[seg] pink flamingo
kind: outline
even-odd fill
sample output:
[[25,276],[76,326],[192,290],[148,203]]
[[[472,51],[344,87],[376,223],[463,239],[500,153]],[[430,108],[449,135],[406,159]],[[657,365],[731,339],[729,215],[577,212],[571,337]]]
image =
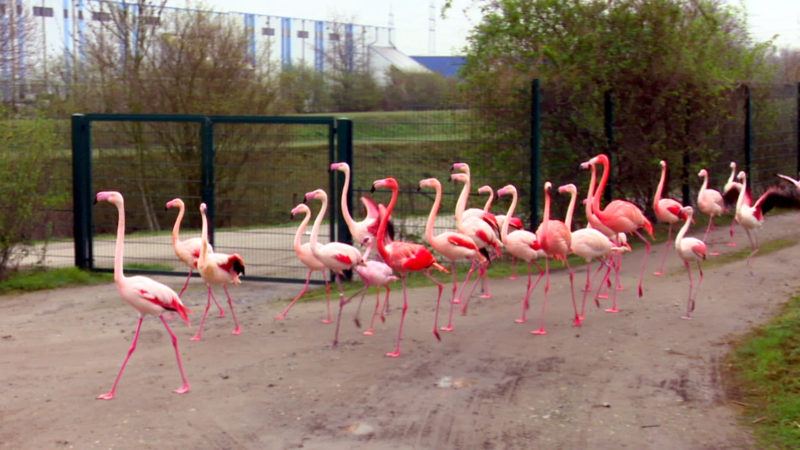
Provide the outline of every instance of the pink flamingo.
[[[736,162],[731,161],[729,165],[731,169],[731,172],[723,188],[722,194],[726,205],[735,207],[739,197],[741,186],[736,179],[736,172],[737,166]],[[729,231],[730,239],[728,246],[737,246],[736,242],[734,241],[735,227],[737,222],[735,216],[731,223]],[[745,193],[746,197],[743,201],[748,205],[752,204],[751,194],[745,188]]]
[[[493,215],[484,214],[480,216],[475,215],[469,216],[464,215],[469,194],[470,184],[469,166],[465,163],[455,163],[452,170],[464,170],[465,172],[451,174],[451,180],[459,181],[465,184],[456,203],[455,215],[457,232],[458,231],[470,237],[490,261],[488,250],[490,246],[495,249],[496,255],[500,255],[499,242],[499,228]],[[488,279],[486,275],[487,263],[479,267],[479,276],[475,281],[469,295],[464,298],[464,302],[461,309],[462,313],[466,313],[470,297],[476,285],[481,281],[483,293],[480,298],[491,298],[492,294],[489,288]]]
[[464,285],[468,281],[476,266],[485,265],[487,261],[474,242],[468,235],[454,231],[446,231],[434,236],[434,229],[436,218],[442,199],[442,187],[440,181],[435,178],[428,178],[420,181],[419,188],[429,187],[435,189],[435,198],[425,227],[425,239],[432,248],[451,262],[451,268],[453,279],[452,295],[450,305],[449,321],[447,326],[440,328],[444,331],[453,331],[453,313],[454,305],[460,301],[457,296],[458,284],[456,265],[457,260],[466,259],[471,261],[472,265],[465,280]]
[[[363,332],[364,335],[370,335],[374,334],[375,317],[379,315],[380,301],[380,288],[385,286],[386,292],[384,302],[384,310],[388,303],[388,299],[390,294],[390,283],[399,279],[388,265],[382,261],[370,260],[369,257],[373,246],[374,238],[368,235],[361,244],[366,247],[362,256],[362,263],[356,266],[355,270],[365,284],[362,290],[352,295],[351,299],[360,292],[362,295],[358,307],[355,320],[356,325],[360,327],[359,314],[364,297],[369,287],[375,286],[377,295],[376,302],[376,306],[372,316],[369,329]],[[385,321],[383,310],[380,310],[381,321]]]
[[[692,221],[693,209],[691,206],[685,206],[681,211],[686,217],[684,224],[677,235],[674,244],[677,253],[683,259],[689,278],[689,291],[686,314],[682,316],[682,319],[691,319],[691,314],[695,307],[695,299],[703,280],[703,274],[700,261],[705,260],[707,250],[704,242],[694,237],[684,237]],[[693,261],[697,263],[700,279],[697,288],[693,293],[693,282],[690,263]]]
[[[709,222],[702,241],[707,241],[708,235],[713,226],[714,217],[719,216],[727,212],[722,194],[718,191],[714,189],[708,188],[708,183],[709,175],[707,169],[702,169],[698,172],[698,176],[704,180],[698,192],[697,199],[697,206],[700,211],[709,216]],[[711,255],[718,255],[718,252],[711,252]]]
[[747,188],[746,172],[740,171],[736,177],[740,184],[739,196],[736,204],[735,219],[744,229],[747,235],[753,250],[747,257],[747,265],[750,266],[750,259],[761,250],[760,248],[756,231],[762,227],[764,218],[761,207],[762,202],[766,199],[769,192],[762,195],[751,207],[746,200],[747,196],[746,192]]
[[660,267],[654,274],[658,276],[663,275],[663,269],[669,250],[672,245],[672,231],[673,225],[681,219],[680,215],[680,211],[683,205],[679,202],[671,198],[662,198],[662,194],[666,179],[667,167],[666,161],[660,160],[661,172],[661,176],[654,196],[653,205],[656,217],[659,221],[668,224],[668,236],[665,242],[665,248]]
[[324,323],[331,323],[332,321],[330,306],[330,284],[326,266],[319,261],[312,253],[310,243],[302,243],[302,236],[311,217],[311,211],[307,205],[301,203],[291,210],[292,217],[301,212],[304,213],[304,217],[295,234],[293,245],[294,250],[298,258],[308,269],[307,277],[304,286],[300,292],[290,303],[281,314],[274,317],[278,320],[283,320],[292,307],[307,291],[313,271],[321,271],[325,280],[326,292],[327,318],[322,321]]
[[536,232],[538,245],[546,253],[545,266],[545,283],[544,296],[539,329],[531,331],[532,334],[542,335],[547,333],[544,324],[547,303],[550,286],[550,258],[561,260],[565,263],[568,269],[572,294],[572,300],[575,314],[573,324],[578,327],[581,323],[581,318],[577,308],[574,290],[574,273],[567,259],[571,243],[571,233],[563,221],[550,219],[550,192],[553,184],[548,181],[544,183],[545,201],[542,222]]
[[114,280],[119,293],[123,300],[136,309],[139,315],[136,329],[132,344],[109,392],[98,396],[97,399],[109,400],[114,398],[116,389],[126,365],[136,348],[144,315],[154,315],[159,317],[170,335],[175,352],[178,366],[184,385],[173,392],[181,394],[189,391],[190,385],[184,371],[178,346],[177,338],[163,316],[166,311],[174,311],[190,326],[187,314],[191,312],[182,303],[179,296],[171,288],[148,277],[140,276],[126,277],[123,272],[123,264],[125,221],[124,200],[122,195],[118,192],[112,191],[101,191],[96,194],[96,202],[107,201],[115,205],[118,211],[118,219],[114,265]]
[[198,260],[198,270],[207,286],[207,305],[197,333],[191,340],[202,340],[202,331],[209,311],[211,299],[217,302],[211,286],[222,285],[227,296],[228,302],[235,326],[232,334],[238,335],[242,332],[233,306],[233,302],[227,286],[231,283],[237,286],[240,282],[240,276],[244,276],[245,266],[244,260],[238,253],[228,254],[213,252],[209,250],[208,233],[208,222],[206,214],[207,207],[205,203],[201,203],[200,208],[202,223],[202,245]]
[[404,302],[400,322],[396,347],[395,351],[386,354],[387,357],[398,357],[401,353],[401,343],[404,323],[408,307],[406,277],[409,272],[421,272],[438,286],[438,292],[434,317],[433,334],[439,340],[441,339],[437,328],[439,306],[443,290],[443,284],[434,278],[430,273],[430,268],[433,267],[444,272],[448,270],[439,264],[432,253],[422,244],[400,241],[385,242],[385,237],[388,219],[395,206],[397,200],[399,187],[396,179],[390,177],[377,180],[373,183],[373,189],[386,188],[392,190],[392,196],[388,206],[379,204],[380,222],[376,238],[378,251],[386,263],[401,276]]
[[[604,209],[600,209],[600,199],[607,182],[610,168],[608,157],[604,154],[600,154],[581,165],[585,167],[599,163],[604,166],[603,176],[597,189],[593,196],[592,209],[593,214],[598,218],[600,222],[615,233],[634,233],[647,245],[641,268],[638,288],[639,298],[643,295],[642,283],[644,271],[651,244],[638,230],[644,228],[653,239],[654,237],[652,224],[638,207],[630,202],[618,199],[611,202]],[[617,295],[615,291],[612,308],[606,310],[607,312],[614,313],[618,312],[617,303]],[[616,270],[616,285],[619,286],[619,266]]]
[[[579,320],[575,323],[579,326],[585,316],[586,305],[587,296],[590,291],[591,271],[591,261],[595,259],[603,260],[613,252],[622,252],[629,249],[630,247],[618,246],[613,243],[610,238],[598,230],[590,227],[586,227],[571,232],[571,237],[570,252],[580,257],[586,261],[587,265],[587,277]],[[566,184],[558,188],[559,193],[566,192],[570,194],[570,201],[566,215],[565,226],[571,230],[575,204],[577,199],[577,187],[573,184]],[[603,282],[598,289],[598,296],[600,289],[604,284]],[[594,299],[597,303],[597,294]],[[606,263],[610,266],[611,262]]]
[[378,209],[376,204],[367,196],[362,196],[360,199],[366,210],[367,214],[365,218],[357,222],[351,215],[347,203],[347,195],[350,185],[350,167],[348,163],[344,162],[337,162],[330,165],[330,171],[337,170],[344,173],[344,183],[341,195],[341,208],[342,216],[350,232],[353,242],[362,245],[367,236],[375,236],[378,225]]
[[[510,225],[510,221],[504,221],[501,230],[501,239],[508,252],[512,255],[526,262],[528,271],[528,278],[526,290],[521,302],[522,312],[521,317],[514,321],[518,323],[525,323],[527,320],[527,312],[529,308],[529,304],[530,296],[533,290],[542,278],[545,272],[534,260],[546,256],[545,252],[538,249],[536,235],[528,230],[520,229],[509,232]],[[518,201],[518,194],[514,185],[506,185],[497,191],[498,197],[511,194],[512,198],[506,217],[512,217]],[[536,267],[539,271],[539,275],[535,282],[532,281],[532,265]]]
[[339,242],[330,242],[323,245],[318,242],[319,229],[327,210],[328,200],[327,193],[320,188],[305,194],[305,200],[308,201],[313,199],[321,201],[321,206],[315,219],[310,238],[310,245],[312,253],[322,264],[334,273],[340,293],[340,301],[333,346],[337,345],[343,307],[350,300],[345,298],[341,282],[341,278],[345,270],[351,270],[361,262],[362,255],[358,249],[351,245]]
[[[174,224],[172,232],[172,242],[174,251],[176,255],[190,269],[185,283],[179,294],[180,298],[187,288],[193,272],[193,269],[197,267],[197,261],[201,247],[202,242],[200,237],[195,237],[184,240],[180,240],[179,236],[181,223],[185,213],[185,206],[183,201],[178,197],[166,203],[166,209],[174,207],[179,207],[178,215]],[[217,303],[220,313],[219,317],[225,317],[224,309]],[[214,249],[209,246],[212,253]]]
[[[484,213],[491,213],[490,210],[494,197],[494,193],[491,187],[485,184],[478,189],[478,193],[487,193],[489,197],[486,202],[483,209]],[[512,253],[511,257],[512,273],[508,278],[510,280],[514,280],[518,278],[517,269],[517,263],[516,258]],[[512,231],[522,229],[523,227],[522,221],[517,217],[511,217],[510,227]],[[497,214],[499,215],[494,215],[495,220],[499,228],[502,229],[503,223],[507,219],[508,215]],[[465,211],[466,213],[472,209]]]

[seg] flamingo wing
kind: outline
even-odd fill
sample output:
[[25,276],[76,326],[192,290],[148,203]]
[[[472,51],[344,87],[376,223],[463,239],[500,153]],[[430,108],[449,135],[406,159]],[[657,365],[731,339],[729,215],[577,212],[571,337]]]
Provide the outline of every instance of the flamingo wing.
[[450,234],[447,238],[448,243],[454,246],[465,248],[473,250],[477,250],[477,247],[473,241],[465,236],[460,235],[456,234]]

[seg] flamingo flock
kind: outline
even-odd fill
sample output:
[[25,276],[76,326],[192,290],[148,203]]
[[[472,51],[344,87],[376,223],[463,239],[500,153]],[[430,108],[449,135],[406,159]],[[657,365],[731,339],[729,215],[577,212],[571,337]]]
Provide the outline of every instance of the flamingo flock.
[[[469,164],[459,162],[452,164],[449,179],[463,184],[454,210],[455,228],[437,233],[433,232],[442,208],[442,182],[435,177],[419,180],[418,190],[431,189],[434,197],[427,220],[423,242],[394,240],[391,217],[399,196],[399,181],[391,177],[375,180],[371,190],[390,190],[388,205],[380,204],[366,196],[360,197],[367,216],[356,222],[347,208],[346,195],[350,185],[350,167],[345,163],[331,163],[330,170],[344,173],[341,212],[352,236],[362,249],[340,242],[320,243],[319,230],[329,202],[324,188],[306,192],[304,201],[291,210],[292,216],[303,214],[292,243],[298,259],[309,271],[301,291],[275,319],[283,320],[297,300],[306,294],[313,271],[321,272],[325,278],[328,314],[323,323],[331,323],[329,272],[335,277],[339,291],[339,305],[332,346],[338,345],[344,306],[360,293],[359,309],[369,287],[377,287],[376,303],[366,335],[373,335],[377,317],[384,323],[389,309],[390,283],[401,281],[403,302],[394,349],[385,356],[400,357],[409,301],[406,276],[417,271],[437,285],[438,293],[433,305],[433,336],[441,341],[440,331],[454,331],[454,311],[459,303],[462,315],[467,313],[467,305],[476,287],[481,284],[481,298],[491,298],[487,273],[492,262],[506,252],[512,259],[526,262],[528,277],[520,302],[521,314],[514,323],[526,324],[531,297],[541,278],[545,279],[539,324],[530,334],[546,335],[545,320],[550,289],[551,259],[563,262],[569,273],[574,326],[582,326],[586,318],[586,306],[589,295],[599,307],[603,288],[613,286],[613,301],[608,313],[619,312],[620,273],[623,253],[630,251],[626,235],[634,234],[647,245],[639,274],[638,295],[642,298],[644,273],[651,243],[642,230],[653,240],[653,226],[642,209],[631,202],[618,198],[601,207],[601,200],[611,165],[607,156],[599,153],[579,166],[592,172],[585,200],[586,227],[572,230],[578,188],[573,184],[560,185],[556,191],[570,195],[569,205],[563,221],[552,216],[553,184],[547,180],[542,187],[545,196],[543,218],[534,233],[514,216],[519,199],[517,188],[510,183],[497,190],[497,198],[511,197],[506,213],[495,216],[490,210],[495,193],[490,186],[482,186],[478,192],[490,194],[484,208],[467,208],[471,179]],[[209,243],[207,209],[204,203],[199,208],[202,221],[201,236],[180,240],[180,225],[185,213],[185,203],[178,197],[165,204],[167,209],[179,208],[172,232],[172,243],[176,256],[190,271],[179,294],[163,284],[142,276],[126,277],[123,272],[125,221],[124,199],[118,191],[98,191],[95,202],[106,201],[117,207],[118,219],[114,263],[114,279],[121,297],[140,314],[132,343],[109,392],[96,398],[113,399],[123,372],[135,350],[144,316],[157,315],[170,335],[183,385],[173,392],[186,394],[190,386],[181,360],[178,341],[165,316],[175,313],[190,326],[189,310],[181,300],[196,269],[207,288],[206,308],[193,341],[201,340],[212,299],[219,309],[219,317],[226,316],[211,287],[221,285],[226,294],[236,336],[242,332],[227,285],[238,285],[246,267],[242,255],[219,253]],[[757,231],[763,226],[765,213],[775,206],[800,207],[800,180],[778,174],[792,186],[773,185],[753,202],[745,171],[736,172],[736,164],[731,162],[731,174],[721,193],[709,187],[709,172],[704,168],[697,173],[702,182],[697,195],[697,210],[708,216],[708,224],[702,239],[688,235],[696,209],[665,196],[667,162],[660,161],[661,174],[653,201],[653,216],[669,226],[667,243],[656,275],[661,275],[671,246],[687,268],[689,286],[684,319],[691,319],[703,280],[702,261],[719,253],[709,252],[707,240],[715,218],[734,210],[730,234],[732,244],[735,224],[743,228],[751,245],[747,266],[760,249]],[[452,275],[448,325],[439,327],[438,318],[444,284],[433,275],[433,270]],[[586,280],[580,309],[575,295],[573,270],[567,258],[573,255],[586,263]],[[346,271],[356,272],[364,286],[347,298],[341,281]],[[320,201],[308,242],[301,242],[312,216],[311,200]],[[599,260],[602,279],[594,290],[591,262]],[[470,265],[464,281],[458,279],[457,265],[459,261]],[[674,241],[671,236],[673,224],[681,224]],[[691,265],[695,264],[699,277],[696,284]],[[436,258],[440,257],[450,262],[449,269]],[[597,167],[604,170],[598,184]],[[474,271],[479,274],[469,287]],[[381,305],[381,288],[386,291]],[[354,322],[361,327],[357,312]],[[533,268],[539,270],[535,282]],[[537,263],[543,258],[544,269]]]

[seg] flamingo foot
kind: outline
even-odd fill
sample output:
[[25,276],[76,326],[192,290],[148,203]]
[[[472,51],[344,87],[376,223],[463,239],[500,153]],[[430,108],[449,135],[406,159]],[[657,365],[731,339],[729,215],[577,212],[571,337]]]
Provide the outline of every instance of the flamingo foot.
[[519,277],[516,275],[512,275],[508,277],[508,280],[515,280]]
[[396,351],[390,353],[386,353],[385,356],[388,357],[393,357],[391,358],[399,357],[401,353],[400,350],[396,350]]
[[437,329],[434,326],[433,333],[434,335],[438,341],[441,341],[441,338],[439,333]]
[[285,318],[285,314],[280,314],[273,317],[275,318],[273,319],[278,320],[283,320]]
[[733,241],[732,241],[727,244],[727,245],[731,247],[733,247],[737,246],[737,243]]
[[381,322],[384,323],[386,322],[386,319],[384,315],[381,315],[380,318]]
[[693,318],[688,314],[684,315],[683,316],[682,314],[681,319],[687,320],[691,320]]
[[233,336],[234,335],[238,335],[241,334],[241,328],[237,326],[235,330],[232,331]]
[[609,297],[610,296],[606,293],[598,295],[598,298],[601,299],[608,299]]
[[660,276],[664,274],[665,273],[661,270],[659,270],[655,272],[654,271],[653,275],[658,276]]
[[332,319],[330,318],[326,318],[328,319],[323,319],[321,322],[321,323],[328,324],[332,323]]
[[467,310],[466,305],[465,303],[464,307],[460,308],[460,311],[462,315],[466,315],[467,314]]
[[515,322],[518,323],[526,323],[527,321],[527,319],[525,318],[518,318],[520,319],[515,319]]
[[191,338],[190,337],[190,341],[200,341],[202,338],[202,336],[199,332],[198,334]]
[[108,392],[110,393],[102,394],[97,396],[96,399],[109,400],[113,399],[115,397],[115,393],[113,392]]
[[443,326],[439,328],[442,331],[452,331],[454,330],[454,326],[453,325],[449,325],[447,326]]
[[216,317],[221,318],[226,316],[224,315],[226,315],[224,310],[220,310],[220,312],[218,316]]
[[492,296],[491,292],[489,292],[480,295],[480,298],[487,299],[492,298]]
[[370,336],[374,334],[373,330],[367,330],[362,333],[362,334],[368,336]]
[[643,295],[643,290],[642,286],[639,286],[638,289],[638,295],[640,299]]
[[541,329],[531,331],[530,333],[536,335],[543,335],[547,334],[547,331],[543,328],[539,328]]
[[450,302],[453,304],[459,304],[461,303],[461,299],[459,298],[455,298]]
[[189,391],[190,387],[188,383],[183,386],[179,388],[174,390],[173,392],[179,394],[183,394]]
[[617,291],[621,291],[626,289],[625,288],[624,286],[620,284],[616,289]]
[[583,317],[579,315],[577,315],[574,317],[573,324],[575,326],[580,326],[582,325]]
[[716,251],[712,251],[711,253],[710,251],[710,256],[719,256],[720,254],[720,252]]
[[617,313],[620,311],[615,307],[612,308],[606,309],[605,308],[605,312],[608,313]]

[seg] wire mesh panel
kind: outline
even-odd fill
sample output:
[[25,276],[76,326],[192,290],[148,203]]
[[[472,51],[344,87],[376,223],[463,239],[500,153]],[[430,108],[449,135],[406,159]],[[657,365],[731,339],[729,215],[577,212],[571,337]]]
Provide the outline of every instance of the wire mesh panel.
[[[177,209],[165,210],[166,203],[174,198],[181,198],[187,207],[180,228],[180,239],[200,236],[201,218],[198,205],[203,201],[209,204],[209,226],[215,251],[222,253],[238,253],[245,259],[247,278],[295,281],[305,281],[307,269],[297,260],[292,245],[301,218],[290,218],[290,210],[303,199],[304,193],[317,188],[330,189],[328,166],[333,154],[334,119],[330,118],[307,118],[204,117],[176,122],[168,120],[111,120],[114,116],[93,122],[91,128],[93,190],[118,190],[126,198],[126,225],[125,260],[127,268],[148,271],[184,273],[189,269],[173,254],[172,232],[178,213]],[[113,249],[117,215],[113,208],[98,205],[93,208],[93,268],[109,271],[113,266]],[[330,237],[330,220],[320,229],[320,241],[327,242]],[[310,205],[315,215],[320,209],[320,205]]]

